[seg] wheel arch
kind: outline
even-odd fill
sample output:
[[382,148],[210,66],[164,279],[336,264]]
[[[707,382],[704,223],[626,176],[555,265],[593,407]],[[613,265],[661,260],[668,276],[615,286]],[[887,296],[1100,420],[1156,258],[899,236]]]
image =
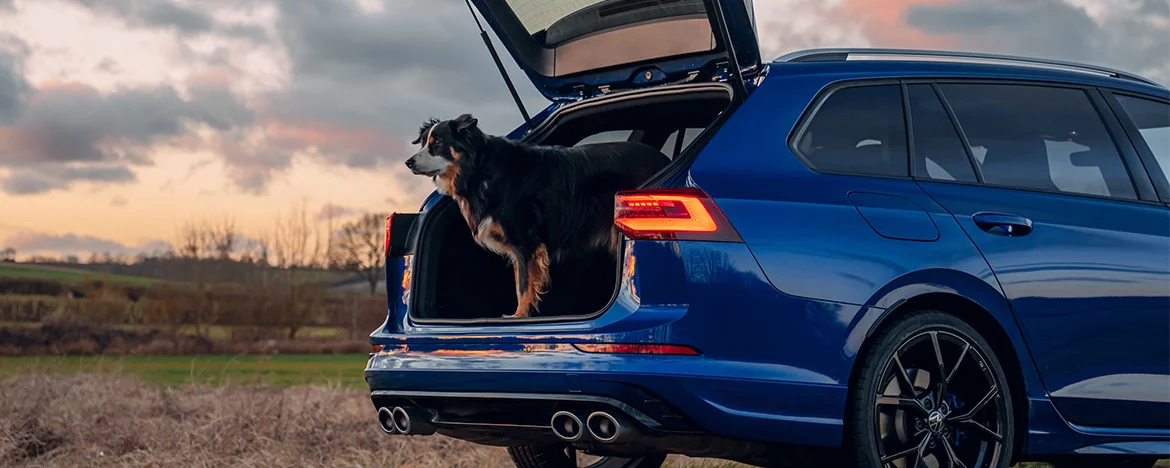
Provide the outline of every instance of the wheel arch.
[[[1034,364],[1006,299],[998,290],[998,284],[993,285],[965,273],[949,270],[935,270],[913,275],[929,278],[929,282],[902,281],[900,285],[893,285],[870,303],[889,306],[872,308],[860,317],[849,332],[844,352],[853,358],[848,383],[851,389],[855,385],[864,356],[872,344],[871,337],[892,324],[899,318],[915,311],[935,310],[956,316],[974,327],[988,342],[1003,366],[1008,378],[1014,404],[1013,418],[1017,428],[1015,437],[1016,457],[1027,452],[1030,395],[1046,396]],[[904,277],[899,280],[912,279]]]

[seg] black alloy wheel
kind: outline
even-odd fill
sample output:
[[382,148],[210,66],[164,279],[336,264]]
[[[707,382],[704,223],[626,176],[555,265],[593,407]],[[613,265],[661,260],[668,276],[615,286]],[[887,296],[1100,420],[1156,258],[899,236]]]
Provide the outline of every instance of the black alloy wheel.
[[550,446],[509,446],[507,450],[517,468],[658,468],[665,462],[665,455],[657,455],[635,458],[603,457],[596,457],[585,455],[578,455],[573,447],[554,445]]
[[890,468],[1006,468],[1011,459],[1015,433],[1011,395],[1003,368],[986,340],[971,326],[952,315],[934,311],[922,311],[902,317],[875,336],[872,347],[867,354],[856,385],[851,391],[852,440],[860,466]]

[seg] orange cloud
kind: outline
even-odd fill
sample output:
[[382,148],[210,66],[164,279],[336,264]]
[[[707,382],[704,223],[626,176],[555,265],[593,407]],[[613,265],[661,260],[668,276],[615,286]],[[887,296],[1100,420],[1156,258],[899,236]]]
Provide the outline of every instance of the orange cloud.
[[846,0],[839,9],[837,13],[861,24],[866,37],[870,38],[876,47],[941,49],[952,48],[956,45],[956,39],[952,37],[926,34],[907,25],[906,20],[907,10],[913,5],[934,5],[954,3],[958,0]]
[[297,123],[290,123],[275,121],[269,121],[265,127],[265,133],[267,137],[281,147],[316,147],[321,150],[332,149],[369,150],[382,151],[397,148],[398,142],[367,128],[352,129],[325,122]]

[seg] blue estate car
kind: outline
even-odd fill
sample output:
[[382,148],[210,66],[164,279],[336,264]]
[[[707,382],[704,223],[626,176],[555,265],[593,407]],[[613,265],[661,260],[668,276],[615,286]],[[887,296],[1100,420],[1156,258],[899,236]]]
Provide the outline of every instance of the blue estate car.
[[476,246],[452,199],[432,193],[418,213],[394,215],[387,223],[388,319],[370,338],[374,348],[365,372],[381,427],[390,434],[444,435],[507,448],[518,467],[577,467],[576,452],[591,454],[594,467],[657,467],[669,452],[773,466],[1004,467],[1019,460],[1048,460],[1059,466],[1150,466],[1170,448],[1170,91],[1142,77],[1093,66],[1015,57],[906,50],[811,50],[763,63],[757,46],[751,2],[743,0],[470,1],[550,104],[508,137],[564,146],[629,139],[660,147],[673,163],[637,190],[617,194],[614,224],[626,235],[621,258],[576,259],[551,267],[552,286],[535,318],[502,319],[516,307],[512,273],[503,259]]

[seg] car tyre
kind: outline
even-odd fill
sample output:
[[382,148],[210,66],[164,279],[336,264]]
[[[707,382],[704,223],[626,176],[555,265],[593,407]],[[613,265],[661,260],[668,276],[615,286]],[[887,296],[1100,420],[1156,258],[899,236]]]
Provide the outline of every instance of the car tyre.
[[1011,462],[1015,432],[1011,392],[1007,378],[998,358],[985,338],[969,324],[952,315],[937,311],[918,311],[899,318],[874,336],[865,354],[856,380],[850,392],[849,434],[858,466],[908,468],[920,466],[971,466],[1006,468]]
[[[517,468],[578,468],[576,460],[571,458],[565,446],[551,445],[553,446],[509,446],[507,450]],[[654,455],[645,457],[633,458],[604,457],[582,468],[659,468],[665,462],[665,455]]]

